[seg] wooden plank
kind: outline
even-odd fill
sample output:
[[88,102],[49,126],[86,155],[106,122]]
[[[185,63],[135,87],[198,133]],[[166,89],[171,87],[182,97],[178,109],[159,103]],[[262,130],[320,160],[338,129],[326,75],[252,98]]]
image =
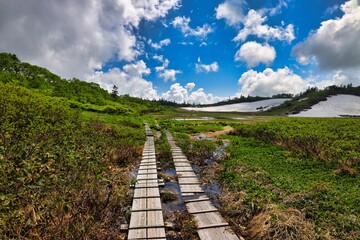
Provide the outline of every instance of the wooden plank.
[[154,179],[154,180],[158,179],[158,177],[157,173],[153,174],[155,173],[149,173],[151,174],[143,175],[138,175],[137,178],[139,180],[145,180],[143,179],[149,180]]
[[149,197],[156,196],[160,197],[160,195],[159,188],[157,187],[155,188],[148,188],[146,189],[147,193],[148,198]]
[[187,177],[188,178],[178,177],[178,181],[180,185],[185,184],[196,184],[200,185],[200,183],[196,177],[191,177],[193,178]]
[[188,171],[190,172],[177,172],[178,177],[185,178],[189,178],[187,177],[192,178],[197,177],[195,173],[192,171]]
[[222,223],[219,223],[206,225],[200,226],[197,228],[200,229],[215,228],[227,226],[230,225],[226,222]]
[[188,202],[186,205],[187,208],[190,213],[206,211],[207,210],[211,210],[216,209],[212,204],[210,201],[204,201],[198,202],[198,201],[196,202]]
[[195,211],[189,211],[190,214],[200,214],[212,212],[216,212],[219,210],[215,208],[211,208],[213,209],[207,209]]
[[129,228],[130,229],[140,228],[147,225],[147,212],[133,212],[131,215],[130,223]]
[[147,201],[147,208],[160,208],[161,210],[162,206],[160,198],[148,198]]
[[148,209],[143,209],[133,210],[132,208],[131,212],[141,212],[156,211],[162,211],[162,208],[146,208]]
[[211,199],[207,197],[206,197],[201,197],[203,198],[199,198],[187,199],[183,201],[186,203],[196,202],[207,201]]
[[131,239],[146,239],[147,235],[147,229],[145,228],[141,229],[130,229],[128,233],[128,240]]
[[206,226],[223,223],[227,223],[221,216],[219,212],[208,212],[210,213],[195,214],[194,217],[197,220],[198,224],[198,228],[200,229],[204,226]]
[[[198,232],[200,239],[219,240],[237,240],[239,239],[236,235],[230,228],[225,226],[225,227],[210,228],[204,229],[199,229]],[[220,232],[221,234],[218,233]]]

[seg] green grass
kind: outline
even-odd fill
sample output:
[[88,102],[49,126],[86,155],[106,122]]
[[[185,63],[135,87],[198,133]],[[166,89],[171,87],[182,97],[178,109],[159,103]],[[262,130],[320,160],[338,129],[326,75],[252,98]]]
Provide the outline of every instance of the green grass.
[[46,96],[13,84],[0,84],[0,235],[2,239],[114,239],[119,237],[118,226],[119,220],[128,218],[126,210],[131,204],[129,188],[130,178],[127,172],[129,167],[140,157],[145,139],[145,133],[142,121],[134,118],[115,117],[111,115],[98,115],[94,120],[88,117],[92,114],[83,113],[79,118],[79,112],[72,110],[62,99]]
[[165,120],[161,120],[160,123],[162,127],[171,131],[176,132],[184,133],[188,134],[192,134],[205,132],[216,131],[222,130],[224,126],[228,125],[227,124],[222,122],[192,121],[191,120],[187,121],[178,121],[172,120],[174,121]]
[[221,176],[223,186],[229,187],[232,192],[244,191],[245,195],[243,205],[252,207],[255,211],[254,215],[265,210],[269,204],[276,204],[288,208],[296,208],[304,214],[305,220],[314,223],[317,234],[322,238],[328,232],[337,239],[353,238],[360,235],[360,193],[359,189],[360,177],[341,176],[335,175],[333,167],[312,159],[302,157],[291,152],[251,138],[228,136],[232,143],[229,147],[231,158],[223,163],[224,170]]
[[281,146],[289,150],[296,152],[305,156],[320,160],[327,164],[331,164],[338,169],[339,174],[344,174],[355,175],[360,169],[360,150],[359,146],[360,138],[360,121],[356,119],[327,118],[322,119],[300,118],[281,118],[273,121],[265,122],[250,125],[238,124],[231,125],[237,130],[237,134],[242,136],[253,137],[263,141]]

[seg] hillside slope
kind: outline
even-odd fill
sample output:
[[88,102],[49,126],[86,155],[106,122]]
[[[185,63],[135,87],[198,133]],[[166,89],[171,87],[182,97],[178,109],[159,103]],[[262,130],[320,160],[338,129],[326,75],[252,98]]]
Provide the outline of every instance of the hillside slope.
[[126,95],[119,96],[109,93],[97,84],[93,83],[85,82],[75,78],[68,80],[62,78],[52,73],[46,69],[26,63],[20,61],[16,55],[8,53],[0,53],[0,82],[7,83],[13,83],[20,86],[40,92],[48,96],[64,98],[72,108],[76,108],[89,111],[104,113],[112,113],[126,115],[139,115],[154,112],[160,112],[169,108],[162,105],[156,102],[133,97]]
[[291,115],[289,116],[296,117],[332,117],[351,116],[355,116],[360,117],[360,97],[358,96],[342,94],[328,97],[326,101],[322,101],[317,104],[312,106],[310,110],[302,111],[297,114]]
[[252,112],[265,111],[272,107],[277,106],[290,99],[284,98],[279,98],[277,99],[270,99],[252,102],[248,102],[231,104],[218,106],[206,107],[186,107],[182,109],[193,111],[212,112]]

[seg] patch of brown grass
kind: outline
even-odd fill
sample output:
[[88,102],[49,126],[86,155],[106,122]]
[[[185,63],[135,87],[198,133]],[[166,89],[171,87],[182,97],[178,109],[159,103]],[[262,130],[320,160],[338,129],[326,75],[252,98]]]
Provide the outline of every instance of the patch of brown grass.
[[314,224],[307,221],[302,213],[298,210],[294,208],[282,208],[281,206],[274,204],[269,204],[264,212],[258,214],[252,218],[244,232],[247,239],[288,239],[305,240],[316,239],[316,235],[314,231]]
[[197,232],[197,226],[196,222],[193,218],[192,215],[186,212],[175,212],[174,215],[175,222],[174,229],[177,234],[176,235],[177,238],[187,240],[198,240],[199,238]]

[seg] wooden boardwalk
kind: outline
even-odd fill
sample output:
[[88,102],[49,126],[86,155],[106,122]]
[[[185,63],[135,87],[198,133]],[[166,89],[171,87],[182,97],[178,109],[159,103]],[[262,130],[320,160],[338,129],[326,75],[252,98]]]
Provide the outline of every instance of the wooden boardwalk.
[[183,199],[185,201],[187,210],[193,215],[197,223],[198,233],[201,240],[234,240],[239,239],[229,226],[229,225],[224,219],[205,194],[200,186],[200,183],[188,160],[182,152],[182,151],[176,144],[171,134],[167,131],[167,135],[171,148],[174,162]]
[[166,239],[164,222],[163,218],[162,207],[160,198],[159,183],[157,171],[154,142],[154,137],[150,128],[146,124],[146,130],[147,140],[145,144],[141,162],[136,179],[132,209],[128,235],[128,240],[137,239]]

